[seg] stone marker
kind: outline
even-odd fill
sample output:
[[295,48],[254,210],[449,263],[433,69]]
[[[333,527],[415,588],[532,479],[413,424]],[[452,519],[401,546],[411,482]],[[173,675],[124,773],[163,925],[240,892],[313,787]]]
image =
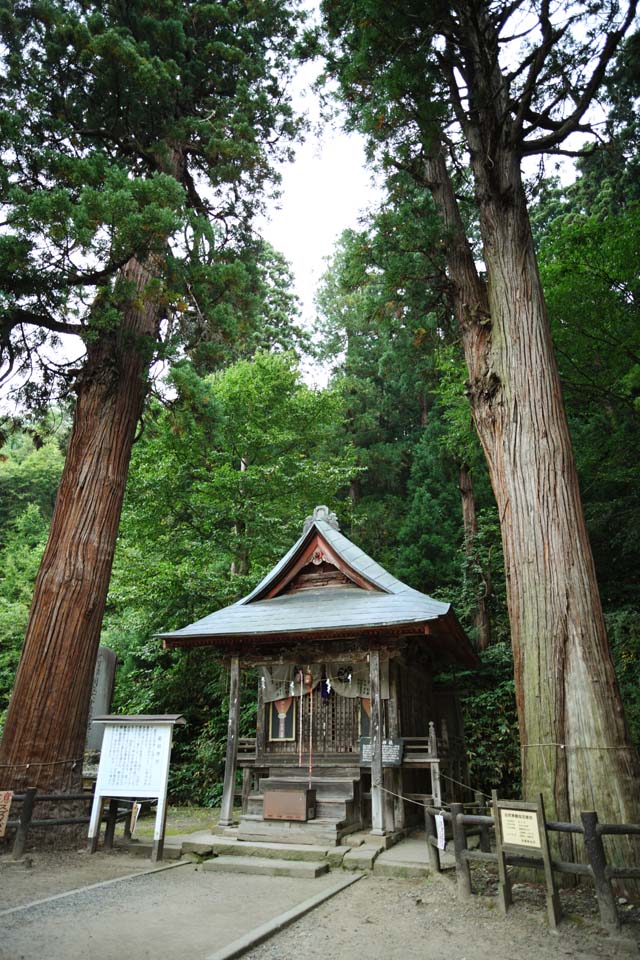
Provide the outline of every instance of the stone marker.
[[101,751],[104,734],[104,725],[91,723],[93,717],[110,713],[117,657],[115,653],[110,648],[100,645],[94,673],[89,713],[88,730],[86,740],[86,751]]

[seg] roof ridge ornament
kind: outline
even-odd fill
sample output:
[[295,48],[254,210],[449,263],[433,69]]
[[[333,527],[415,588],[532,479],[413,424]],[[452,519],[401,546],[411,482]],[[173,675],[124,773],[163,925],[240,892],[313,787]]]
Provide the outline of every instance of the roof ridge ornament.
[[330,511],[326,505],[317,505],[310,516],[306,517],[303,526],[303,535],[306,534],[316,521],[322,521],[326,523],[335,530],[339,531],[339,526],[336,514]]

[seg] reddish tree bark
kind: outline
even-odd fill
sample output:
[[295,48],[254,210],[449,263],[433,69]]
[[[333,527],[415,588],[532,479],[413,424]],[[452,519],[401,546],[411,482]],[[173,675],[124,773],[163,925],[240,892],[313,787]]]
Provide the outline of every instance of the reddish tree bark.
[[144,265],[132,259],[122,271],[122,278],[134,291],[122,306],[121,322],[115,330],[104,330],[88,345],[87,358],[79,380],[74,424],[44,556],[38,573],[25,640],[0,750],[0,785],[17,790],[30,785],[46,791],[76,790],[81,784],[82,762],[91,688],[133,440],[146,395],[146,378],[161,314],[160,304],[148,293],[147,285],[152,276],[151,262]]
[[[473,561],[475,550],[475,539],[478,533],[476,504],[471,474],[467,466],[463,464],[459,471],[459,487],[461,499],[463,522],[465,555],[468,561]],[[475,607],[472,612],[472,618],[475,631],[476,646],[479,651],[485,650],[491,644],[491,623],[488,600],[491,592],[491,584],[489,571],[483,569],[480,576],[474,576],[474,580],[478,593]]]

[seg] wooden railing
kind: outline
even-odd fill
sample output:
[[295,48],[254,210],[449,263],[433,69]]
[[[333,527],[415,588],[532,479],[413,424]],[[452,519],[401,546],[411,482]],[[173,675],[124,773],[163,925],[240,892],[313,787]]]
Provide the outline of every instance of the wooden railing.
[[[570,862],[551,859],[551,866],[554,872],[590,878],[594,884],[601,922],[607,928],[619,929],[620,923],[611,881],[618,879],[640,880],[640,867],[608,866],[602,837],[606,835],[634,835],[640,837],[640,824],[599,824],[597,812],[582,812],[580,824],[551,821],[545,821],[546,831],[583,835],[587,862]],[[442,816],[452,827],[458,895],[465,900],[472,896],[470,863],[474,861],[498,863],[498,854],[491,850],[491,831],[495,831],[495,817],[476,813],[465,813],[463,803],[452,803],[448,811],[426,804],[424,810],[427,845],[430,864],[435,871],[441,872],[435,817]],[[540,857],[506,854],[506,862],[515,867],[543,868]],[[468,826],[476,833],[480,827],[480,849],[472,850],[467,847]]]
[[[14,794],[12,798],[12,811],[14,804],[21,804],[19,817],[7,821],[6,828],[16,830],[11,855],[14,860],[20,859],[24,853],[29,831],[34,828],[42,828],[49,829],[54,827],[85,824],[89,825],[90,819],[89,815],[74,817],[33,818],[35,804],[78,802],[93,803],[93,794],[89,793],[40,795],[36,788],[27,788],[24,794]],[[111,801],[109,811],[101,818],[106,822],[105,849],[110,849],[117,820],[128,820],[132,801]],[[126,806],[122,811],[121,806]]]

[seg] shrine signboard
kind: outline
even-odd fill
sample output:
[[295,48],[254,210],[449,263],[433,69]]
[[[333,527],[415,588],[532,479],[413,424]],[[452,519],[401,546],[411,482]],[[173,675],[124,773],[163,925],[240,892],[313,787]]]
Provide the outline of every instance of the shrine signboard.
[[[404,742],[402,738],[387,738],[382,740],[382,761],[383,767],[400,767],[402,764],[402,760],[404,748]],[[370,737],[360,737],[360,766],[366,766],[371,765],[373,757],[373,749]]]
[[122,716],[111,715],[95,717],[94,721],[105,725],[105,730],[90,821],[88,838],[90,852],[96,852],[103,802],[106,798],[145,799],[158,799],[152,857],[154,861],[162,859],[166,813],[166,799],[173,728],[175,724],[185,724],[184,718],[179,715],[144,715]]
[[533,863],[538,861],[545,875],[548,920],[551,928],[556,929],[562,915],[561,907],[554,875],[548,840],[543,798],[540,794],[535,803],[498,799],[497,792],[492,790],[492,803],[495,828],[496,850],[499,877],[498,898],[502,910],[506,913],[512,903],[512,884],[507,868],[508,857],[525,857]]

